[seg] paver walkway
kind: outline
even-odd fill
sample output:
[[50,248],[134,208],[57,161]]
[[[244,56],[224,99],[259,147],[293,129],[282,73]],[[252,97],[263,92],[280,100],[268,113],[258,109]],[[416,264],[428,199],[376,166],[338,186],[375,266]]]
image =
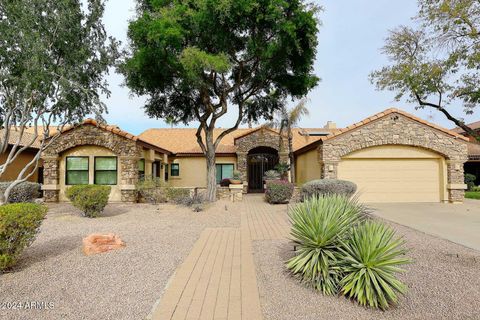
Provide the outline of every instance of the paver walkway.
[[288,235],[288,222],[285,213],[263,202],[263,198],[257,195],[245,197],[241,207],[241,228],[208,228],[203,231],[186,260],[180,265],[167,287],[165,293],[153,312],[151,318],[155,320],[180,319],[205,319],[258,320],[262,319],[255,269],[252,253],[252,240],[279,239]]

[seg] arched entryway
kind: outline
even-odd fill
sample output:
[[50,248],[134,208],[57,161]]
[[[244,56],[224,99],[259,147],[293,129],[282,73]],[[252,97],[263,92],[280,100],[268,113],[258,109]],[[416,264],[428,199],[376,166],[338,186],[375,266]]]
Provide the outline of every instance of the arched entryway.
[[247,157],[248,169],[248,192],[264,192],[264,182],[263,178],[265,172],[269,170],[273,170],[279,162],[279,157],[278,152],[276,149],[269,147],[258,147],[250,150]]

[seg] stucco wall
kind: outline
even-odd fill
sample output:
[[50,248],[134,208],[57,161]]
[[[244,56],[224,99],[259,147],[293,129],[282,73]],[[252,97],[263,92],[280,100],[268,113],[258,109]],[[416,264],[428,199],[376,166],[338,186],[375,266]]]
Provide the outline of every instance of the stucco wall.
[[[171,165],[169,165],[169,179],[168,184],[173,187],[206,187],[206,161],[205,157],[202,156],[198,157],[182,157],[172,158],[168,161],[171,163],[178,163],[180,166],[180,175],[177,177],[171,177],[170,172]],[[237,159],[233,156],[229,157],[216,157],[216,164],[234,164],[235,169],[236,171],[236,165]]]
[[[60,188],[59,197],[59,201],[68,201],[68,199],[65,195],[66,188],[69,188],[66,184],[66,158],[72,156],[89,156],[89,184],[94,184],[94,161],[95,157],[102,156],[111,156],[116,157],[116,154],[109,150],[103,147],[93,146],[79,146],[74,148],[73,148],[66,151],[60,155],[59,166],[59,184]],[[109,201],[121,201],[121,190],[118,184],[120,180],[121,174],[121,167],[117,165],[117,185],[111,185],[111,191]],[[117,163],[118,165],[118,157],[117,159]]]
[[296,157],[295,168],[296,185],[301,185],[309,181],[321,178],[321,166],[319,162],[318,155],[318,149],[314,149],[301,154]]
[[[8,166],[4,174],[0,177],[0,181],[12,181],[16,179],[21,170],[23,170],[26,165],[33,159],[37,152],[36,150],[26,150],[20,154],[12,164]],[[3,164],[5,163],[7,158],[10,151],[9,147],[6,153],[0,155],[0,163]],[[38,170],[36,170],[34,174],[27,180],[33,182],[38,182]],[[41,159],[39,164],[41,166]]]

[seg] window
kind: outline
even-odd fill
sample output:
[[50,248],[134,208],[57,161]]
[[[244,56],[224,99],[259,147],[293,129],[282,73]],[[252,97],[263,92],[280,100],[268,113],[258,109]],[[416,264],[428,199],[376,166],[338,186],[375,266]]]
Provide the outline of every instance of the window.
[[88,157],[66,157],[66,185],[76,185],[89,184],[89,161]]
[[168,172],[169,166],[168,164],[164,164],[165,168],[164,175],[165,175],[164,178],[165,176],[165,181],[168,181],[169,174]]
[[95,157],[95,166],[94,179],[94,183],[100,185],[117,185],[117,157]]
[[144,159],[140,159],[138,162],[138,170],[139,178],[142,179],[145,177],[145,161]]
[[228,178],[232,178],[234,169],[234,165],[232,164],[216,164],[216,180],[217,184],[220,183],[221,180]]
[[179,176],[179,164],[177,163],[172,163],[170,166],[171,170],[170,175],[173,176]]
[[152,164],[152,176],[155,178],[160,178],[161,174],[161,162],[159,161],[154,161]]

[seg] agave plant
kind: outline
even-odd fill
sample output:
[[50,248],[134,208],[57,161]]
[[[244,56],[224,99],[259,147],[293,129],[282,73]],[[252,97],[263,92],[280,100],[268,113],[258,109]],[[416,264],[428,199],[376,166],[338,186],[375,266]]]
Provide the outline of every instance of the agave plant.
[[288,213],[292,224],[291,235],[299,247],[296,255],[287,262],[287,267],[291,273],[300,278],[303,282],[328,295],[338,293],[339,282],[342,277],[342,273],[339,263],[339,248],[342,240],[347,236],[349,231],[362,217],[363,208],[356,200],[337,195],[331,195],[323,197],[312,197],[299,204]]
[[368,220],[352,229],[350,238],[346,240],[342,240],[342,246],[340,249],[342,257],[340,263],[344,276],[340,283],[341,289],[341,293],[350,298],[354,298],[362,305],[376,308],[387,309],[391,304],[395,304],[398,298],[396,292],[404,293],[407,287],[396,278],[395,273],[405,271],[397,266],[411,262],[410,260],[404,257],[406,250],[402,248],[404,241],[400,238],[395,238],[395,231],[379,222]]

